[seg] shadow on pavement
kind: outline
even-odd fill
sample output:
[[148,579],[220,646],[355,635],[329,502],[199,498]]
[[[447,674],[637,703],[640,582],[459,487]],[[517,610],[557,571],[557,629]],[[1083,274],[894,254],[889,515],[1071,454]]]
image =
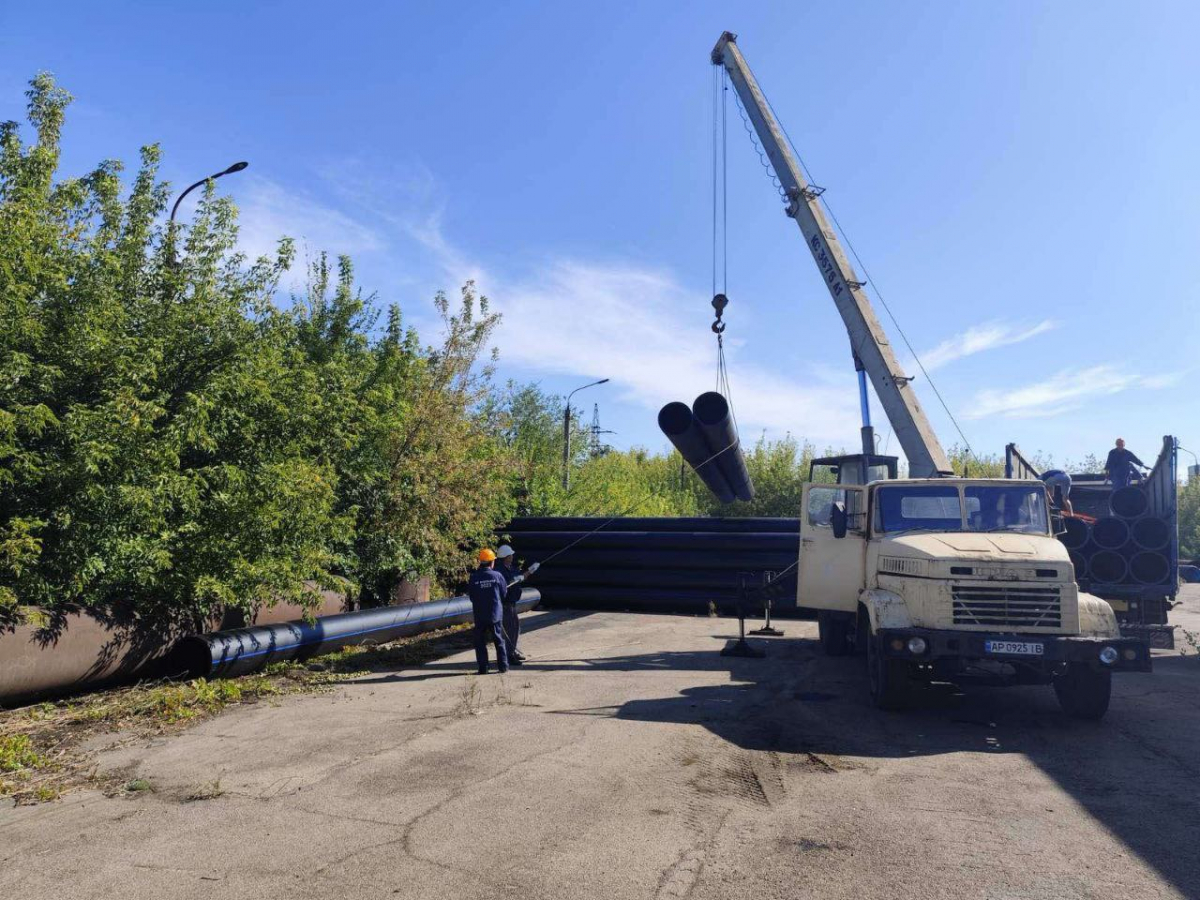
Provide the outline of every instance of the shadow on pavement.
[[917,693],[912,709],[896,713],[877,711],[870,705],[863,660],[820,656],[814,640],[782,638],[754,642],[769,653],[766,659],[723,658],[717,651],[650,653],[602,659],[540,660],[528,666],[532,671],[562,669],[632,672],[646,670],[729,671],[728,683],[692,687],[670,697],[630,700],[616,707],[552,711],[547,714],[605,716],[635,721],[698,724],[740,748],[789,754],[898,758],[963,752],[1024,754],[1086,810],[1186,896],[1196,896],[1200,882],[1200,802],[1200,660],[1166,655],[1155,659],[1155,673],[1120,676],[1109,715],[1099,723],[1073,720],[1062,714],[1050,687],[983,688],[934,685]]

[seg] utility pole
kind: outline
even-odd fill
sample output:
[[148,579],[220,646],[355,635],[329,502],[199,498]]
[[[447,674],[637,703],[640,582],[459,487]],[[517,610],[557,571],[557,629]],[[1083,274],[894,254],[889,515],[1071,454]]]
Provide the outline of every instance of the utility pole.
[[564,491],[569,491],[570,487],[571,432],[571,399],[575,393],[590,387],[606,383],[610,380],[606,378],[583,385],[573,390],[567,395],[564,412],[564,439],[563,462],[562,484]]

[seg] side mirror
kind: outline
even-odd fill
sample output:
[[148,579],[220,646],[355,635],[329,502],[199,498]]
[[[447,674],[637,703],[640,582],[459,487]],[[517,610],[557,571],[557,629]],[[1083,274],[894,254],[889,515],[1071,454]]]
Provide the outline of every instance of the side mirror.
[[844,502],[838,501],[833,503],[830,516],[830,524],[834,538],[840,539],[846,536],[848,528],[848,519]]

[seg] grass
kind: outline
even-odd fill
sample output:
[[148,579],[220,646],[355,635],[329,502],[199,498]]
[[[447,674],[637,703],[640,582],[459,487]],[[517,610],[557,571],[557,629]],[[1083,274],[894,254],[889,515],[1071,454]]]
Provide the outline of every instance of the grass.
[[[0,794],[22,805],[57,800],[63,792],[85,785],[113,795],[152,792],[151,783],[141,778],[130,781],[95,774],[91,753],[83,749],[88,740],[106,734],[117,740],[173,733],[220,714],[229,707],[279,699],[288,695],[329,690],[335,684],[372,671],[413,667],[470,647],[469,625],[461,625],[379,646],[369,645],[352,647],[321,657],[316,671],[298,662],[275,663],[258,674],[231,680],[158,681],[100,691],[72,698],[42,703],[0,713]],[[219,779],[186,797],[191,801],[213,799],[222,794]]]

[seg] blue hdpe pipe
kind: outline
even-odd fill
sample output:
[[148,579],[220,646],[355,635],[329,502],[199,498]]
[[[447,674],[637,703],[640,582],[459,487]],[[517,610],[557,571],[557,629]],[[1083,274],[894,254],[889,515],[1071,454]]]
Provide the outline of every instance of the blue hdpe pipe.
[[[467,596],[422,603],[366,610],[323,617],[312,623],[300,621],[230,630],[191,636],[182,640],[173,652],[170,667],[177,671],[186,671],[190,677],[225,678],[250,674],[272,663],[287,660],[301,661],[346,647],[369,643],[381,643],[438,629],[473,621],[472,606]],[[523,588],[517,606],[518,613],[530,610],[538,605],[541,596],[536,589]]]

